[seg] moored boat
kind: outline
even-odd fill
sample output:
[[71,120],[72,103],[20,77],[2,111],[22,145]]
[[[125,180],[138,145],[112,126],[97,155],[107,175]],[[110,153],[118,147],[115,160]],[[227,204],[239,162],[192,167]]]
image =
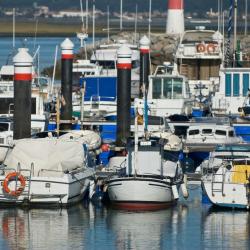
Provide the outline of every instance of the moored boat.
[[86,159],[87,155],[83,148],[82,143],[76,140],[59,139],[51,138],[43,139],[24,139],[16,141],[15,146],[11,153],[6,158],[1,168],[0,180],[4,184],[0,190],[0,204],[28,205],[50,205],[65,206],[80,201],[85,195],[89,186],[89,179],[93,174],[93,169],[88,168]]

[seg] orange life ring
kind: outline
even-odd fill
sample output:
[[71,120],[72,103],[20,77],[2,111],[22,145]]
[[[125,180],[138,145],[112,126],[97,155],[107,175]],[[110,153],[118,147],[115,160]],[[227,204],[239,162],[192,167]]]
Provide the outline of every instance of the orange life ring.
[[207,52],[210,53],[214,53],[215,51],[215,45],[213,44],[208,44],[207,47]]
[[[19,173],[15,172],[10,172],[5,178],[3,184],[3,188],[5,192],[12,196],[17,196],[21,195],[21,194],[25,188],[26,180],[25,182],[25,177]],[[19,188],[15,190],[11,191],[8,185],[10,181],[13,181],[16,177],[21,184]]]
[[196,46],[197,52],[205,52],[206,48],[204,44],[199,44]]

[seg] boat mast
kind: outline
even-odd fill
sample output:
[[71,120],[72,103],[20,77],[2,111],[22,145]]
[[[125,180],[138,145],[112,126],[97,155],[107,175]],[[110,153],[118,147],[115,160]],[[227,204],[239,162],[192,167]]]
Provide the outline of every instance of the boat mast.
[[95,47],[95,0],[93,0],[93,19],[92,23],[93,27],[93,36],[92,34],[93,41],[92,39],[93,50]]
[[120,31],[122,31],[123,27],[123,0],[120,0]]
[[136,7],[135,20],[135,34],[134,39],[136,44],[137,38],[137,26],[138,12],[138,6],[136,3]]
[[218,29],[217,27],[218,31],[220,31],[220,8],[221,0],[218,0]]
[[15,8],[13,8],[13,50],[15,47]]
[[247,36],[247,28],[248,24],[247,23],[248,9],[248,5],[247,1],[249,0],[245,0],[245,28],[244,35]]
[[233,50],[234,54],[236,52],[237,40],[237,0],[234,0],[234,37]]
[[151,19],[152,5],[152,0],[149,0],[149,20],[148,33],[149,39],[151,42]]
[[109,4],[107,7],[107,40],[109,44],[110,38],[110,22],[109,18],[110,14],[109,9]]
[[88,8],[88,0],[86,0],[86,31],[88,34],[88,17],[89,13]]

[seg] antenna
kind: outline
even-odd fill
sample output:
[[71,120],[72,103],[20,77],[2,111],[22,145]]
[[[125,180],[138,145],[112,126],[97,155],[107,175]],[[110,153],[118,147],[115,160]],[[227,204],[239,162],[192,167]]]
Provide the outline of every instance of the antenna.
[[123,28],[123,0],[120,0],[120,32]]

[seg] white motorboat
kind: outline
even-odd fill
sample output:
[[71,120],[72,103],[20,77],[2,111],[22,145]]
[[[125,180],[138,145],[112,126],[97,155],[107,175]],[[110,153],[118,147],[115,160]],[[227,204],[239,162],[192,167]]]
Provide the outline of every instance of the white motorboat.
[[198,125],[192,125],[187,129],[187,133],[185,141],[185,145],[189,147],[198,147],[198,148],[203,150],[207,148],[214,148],[216,145],[235,144],[243,142],[242,138],[236,136],[233,127],[232,127],[228,125],[208,124],[200,124]]
[[249,209],[250,205],[250,158],[246,158],[242,157],[238,158],[226,158],[225,156],[220,165],[216,160],[213,165],[215,169],[211,168],[208,174],[204,175],[202,178],[202,183],[203,191],[214,205],[222,207],[234,208]]
[[[149,76],[148,102],[149,109],[152,116],[158,116],[167,117],[174,114],[191,114],[192,108],[192,103],[190,99],[190,95],[186,77],[179,74],[176,69],[171,69],[170,73],[168,65],[163,65],[157,67],[153,75]],[[139,99],[135,99],[135,106],[138,106],[139,109],[143,109],[143,102]]]
[[212,92],[214,92],[219,82],[219,72],[223,59],[223,36],[219,31],[207,30],[202,27],[197,27],[197,30],[188,30],[184,32],[182,36],[175,55],[177,65],[179,74],[186,76],[188,79],[188,83],[192,96],[200,95],[198,90],[197,92],[196,86],[200,84],[200,82],[207,88],[203,90],[203,94],[207,96]]
[[85,195],[89,187],[89,180],[93,173],[93,169],[88,168],[87,159],[88,152],[84,150],[82,143],[73,139],[42,138],[44,139],[24,139],[16,141],[14,149],[7,156],[1,168],[0,182],[4,184],[0,190],[0,204],[26,204],[31,205],[36,204],[68,205],[80,201]]
[[138,142],[131,141],[125,161],[122,161],[122,165],[126,167],[126,175],[122,170],[120,175],[116,175],[107,180],[107,189],[109,197],[113,205],[123,209],[140,210],[150,210],[161,209],[174,203],[178,198],[178,187],[182,182],[183,175],[180,166],[178,158],[179,151],[164,151],[164,146],[159,139],[143,140],[143,139]]

